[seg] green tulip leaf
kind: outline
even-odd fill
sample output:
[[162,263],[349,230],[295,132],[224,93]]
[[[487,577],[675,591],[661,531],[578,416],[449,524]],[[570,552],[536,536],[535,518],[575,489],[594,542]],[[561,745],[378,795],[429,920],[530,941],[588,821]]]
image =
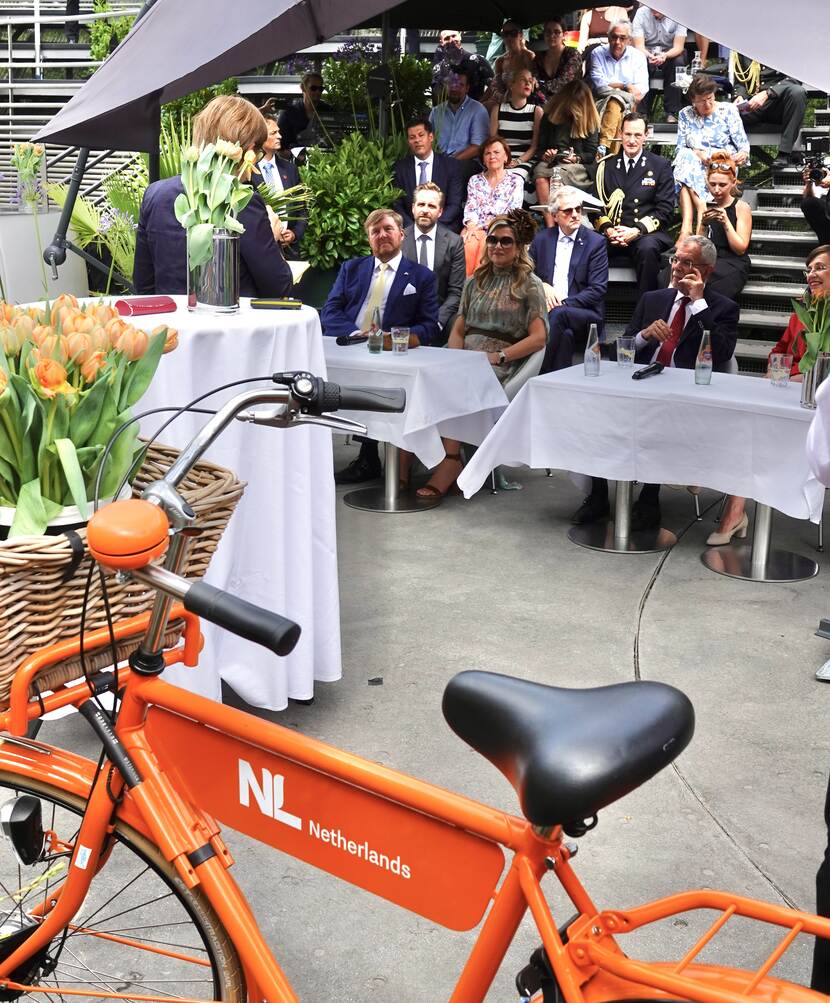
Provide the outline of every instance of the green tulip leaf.
[[98,379],[89,390],[82,393],[70,421],[70,437],[77,447],[85,446],[89,440],[97,425],[104,398],[109,388],[107,379]]
[[229,213],[223,218],[222,226],[233,233],[242,234],[245,232],[245,227],[232,215]]
[[203,264],[210,260],[212,254],[213,232],[214,226],[210,223],[201,223],[194,226],[188,233],[188,251],[190,268],[193,268]]
[[8,538],[32,535],[38,536],[43,534],[48,524],[49,517],[41,492],[40,479],[34,479],[22,485],[19,494],[12,524],[9,531]]
[[167,328],[150,338],[147,350],[141,358],[130,364],[127,376],[124,382],[123,390],[119,404],[119,409],[123,411],[133,405],[143,396],[150,384],[158,367],[165,345],[167,334]]
[[88,510],[86,488],[83,473],[79,462],[74,443],[68,438],[55,439],[55,445],[73,503],[79,510],[84,519],[88,519]]

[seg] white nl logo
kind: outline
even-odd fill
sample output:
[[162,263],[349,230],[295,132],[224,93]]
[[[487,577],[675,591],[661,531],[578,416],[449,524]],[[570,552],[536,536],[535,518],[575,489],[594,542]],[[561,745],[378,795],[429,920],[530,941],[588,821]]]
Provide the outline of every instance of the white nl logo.
[[284,797],[284,777],[279,774],[272,774],[265,768],[261,768],[261,786],[258,781],[253,768],[247,761],[239,759],[238,763],[239,769],[239,803],[245,807],[250,807],[250,795],[252,794],[261,813],[297,830],[302,830],[302,820],[283,809]]

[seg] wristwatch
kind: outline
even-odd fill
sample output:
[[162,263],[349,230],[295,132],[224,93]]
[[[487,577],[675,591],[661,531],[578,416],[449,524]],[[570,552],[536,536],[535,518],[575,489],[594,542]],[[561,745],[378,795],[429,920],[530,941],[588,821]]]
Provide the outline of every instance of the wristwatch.
[[506,365],[508,361],[504,352],[500,350],[498,353],[498,365]]

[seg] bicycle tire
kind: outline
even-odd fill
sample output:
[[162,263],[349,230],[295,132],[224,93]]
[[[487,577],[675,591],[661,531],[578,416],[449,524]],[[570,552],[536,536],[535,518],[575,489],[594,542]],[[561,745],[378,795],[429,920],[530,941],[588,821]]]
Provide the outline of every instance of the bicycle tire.
[[[50,944],[46,971],[42,965],[16,980],[50,987],[49,997],[71,998],[71,988],[81,986],[109,992],[178,996],[243,1003],[247,998],[243,968],[233,944],[203,893],[198,889],[188,889],[152,843],[130,827],[116,821],[113,845],[63,943],[59,937]],[[48,895],[50,881],[66,856],[24,868],[19,864],[9,841],[0,837],[0,927],[31,922],[31,909]],[[0,804],[19,794],[31,794],[41,800],[44,830],[54,829],[61,840],[71,844],[84,809],[84,800],[54,785],[4,770],[0,772]],[[0,989],[0,1001],[24,997],[43,1003],[43,992],[27,994]],[[147,902],[134,903],[139,884],[146,888]],[[159,967],[146,975],[143,970],[153,958]],[[57,966],[49,973],[52,955],[57,955]],[[105,924],[124,916],[116,927]],[[23,895],[13,906],[15,890]],[[172,935],[174,940],[157,940]],[[113,880],[118,889],[111,893]],[[106,911],[115,902],[113,913]]]

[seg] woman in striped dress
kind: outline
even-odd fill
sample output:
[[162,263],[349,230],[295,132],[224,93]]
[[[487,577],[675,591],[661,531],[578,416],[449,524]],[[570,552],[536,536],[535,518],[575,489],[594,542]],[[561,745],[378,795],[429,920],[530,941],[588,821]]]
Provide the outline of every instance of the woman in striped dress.
[[523,184],[527,189],[537,151],[542,108],[530,102],[535,82],[531,72],[525,68],[505,73],[508,92],[506,100],[491,110],[491,136],[501,136],[507,141],[513,159],[507,170],[520,174]]

